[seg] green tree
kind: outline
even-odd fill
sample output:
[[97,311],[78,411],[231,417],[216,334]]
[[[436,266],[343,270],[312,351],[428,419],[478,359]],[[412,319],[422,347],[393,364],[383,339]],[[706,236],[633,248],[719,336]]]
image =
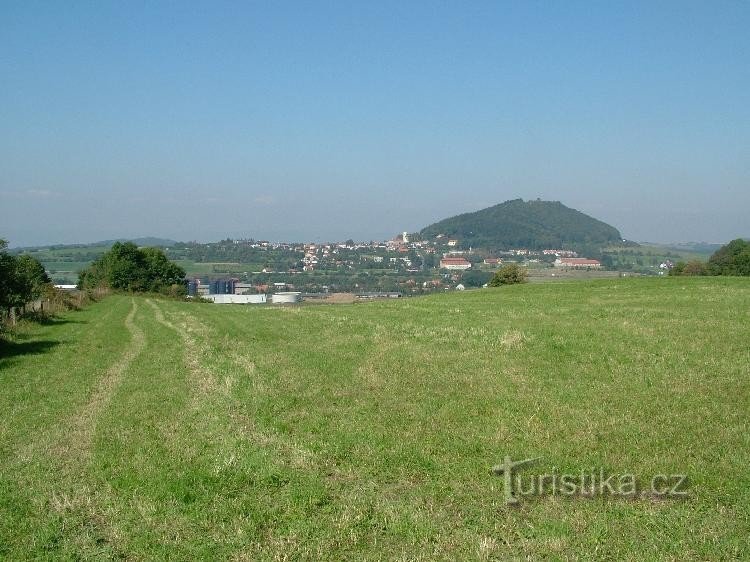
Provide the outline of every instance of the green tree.
[[707,274],[706,264],[699,260],[689,260],[682,271],[682,275],[691,276],[699,276]]
[[117,241],[112,247],[109,253],[104,256],[107,262],[109,283],[112,288],[135,291],[143,291],[147,289],[147,275],[148,271],[144,256],[135,244],[131,242],[121,243]]
[[42,295],[46,288],[51,282],[42,264],[34,258],[28,255],[22,255],[16,258],[16,265],[15,269],[16,281],[17,286],[25,303],[31,300],[37,299]]
[[175,285],[180,285],[185,277],[185,271],[167,258],[163,251],[157,248],[145,248],[141,250],[146,269],[146,275],[148,286],[148,290],[155,291],[159,291],[165,288]]
[[674,265],[669,271],[669,275],[672,276],[678,276],[682,275],[686,266],[686,262],[682,261],[677,261]]
[[105,286],[114,289],[132,291],[160,291],[170,293],[180,292],[179,286],[183,285],[185,271],[169,260],[161,249],[155,248],[145,248],[141,249],[131,242],[121,243],[117,241],[112,248],[79,274],[79,286],[83,289],[90,289],[101,286]]
[[517,264],[506,264],[500,268],[489,282],[489,286],[494,287],[505,285],[524,283],[527,282],[527,270]]
[[17,289],[16,268],[16,257],[7,253],[7,241],[0,239],[0,308],[3,312],[8,311],[10,307],[15,306]]
[[681,261],[676,263],[673,268],[669,272],[669,276],[698,276],[710,274],[705,263],[699,260],[695,259],[687,262]]
[[750,242],[740,239],[735,239],[730,242],[718,250],[709,258],[708,265],[709,270],[713,275],[719,275],[750,276]]
[[39,298],[50,281],[41,263],[32,257],[27,255],[17,257],[7,253],[7,244],[6,240],[0,240],[0,308],[4,312],[9,312],[12,307],[22,307],[33,299]]

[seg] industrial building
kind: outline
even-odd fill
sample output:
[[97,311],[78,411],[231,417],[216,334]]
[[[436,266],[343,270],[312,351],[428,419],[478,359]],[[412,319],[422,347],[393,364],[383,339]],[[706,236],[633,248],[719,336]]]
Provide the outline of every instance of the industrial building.
[[267,299],[265,294],[246,295],[226,294],[209,294],[202,297],[212,301],[216,304],[266,304]]
[[302,296],[301,292],[280,292],[271,295],[271,302],[275,304],[290,303],[297,303],[302,300]]

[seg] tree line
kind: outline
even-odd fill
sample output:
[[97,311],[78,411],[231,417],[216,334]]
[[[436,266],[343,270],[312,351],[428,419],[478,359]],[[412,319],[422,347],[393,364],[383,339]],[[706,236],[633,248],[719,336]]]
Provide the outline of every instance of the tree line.
[[721,276],[750,276],[750,242],[742,239],[735,239],[719,249],[705,262],[698,260],[693,260],[686,262],[677,262],[670,271],[669,275],[678,276],[714,275]]

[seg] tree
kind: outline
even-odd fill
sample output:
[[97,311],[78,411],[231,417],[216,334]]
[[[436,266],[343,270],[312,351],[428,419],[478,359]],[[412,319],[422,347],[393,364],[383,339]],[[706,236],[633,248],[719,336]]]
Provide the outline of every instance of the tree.
[[690,260],[689,262],[679,261],[670,269],[669,274],[671,276],[697,276],[708,275],[710,274],[705,263],[698,260]]
[[16,258],[16,283],[24,300],[23,304],[31,300],[38,299],[43,293],[45,289],[51,282],[42,264],[34,258],[28,255],[22,255]]
[[524,283],[527,282],[527,270],[517,264],[506,264],[499,269],[489,283],[489,286],[494,287],[505,285]]
[[740,239],[735,239],[730,242],[718,250],[709,258],[708,267],[711,274],[720,275],[750,276],[750,242]]
[[133,242],[116,242],[108,253],[103,256],[107,263],[109,269],[108,273],[109,283],[112,288],[134,291],[143,291],[147,289],[147,267],[144,255]]
[[11,312],[14,307],[22,307],[30,301],[40,297],[50,281],[42,265],[39,261],[28,255],[14,256],[7,252],[7,244],[6,240],[0,240],[0,308],[4,312]]
[[697,276],[706,275],[707,273],[706,267],[705,263],[699,260],[690,260],[684,267],[682,271],[682,275],[689,276]]
[[7,311],[10,307],[15,306],[15,294],[17,290],[17,282],[15,273],[16,269],[16,257],[7,253],[7,241],[0,239],[0,310]]
[[180,292],[178,286],[182,286],[185,276],[185,271],[169,260],[161,249],[155,248],[145,248],[141,249],[131,242],[119,243],[113,244],[112,248],[79,274],[79,286],[83,289],[90,289],[101,286],[130,291],[147,291],[175,293]]
[[684,270],[687,264],[683,261],[679,261],[674,264],[674,265],[669,271],[669,275],[672,276],[678,276],[682,275]]
[[174,285],[180,285],[185,277],[185,271],[167,258],[162,250],[155,248],[145,248],[141,250],[146,268],[146,276],[149,290],[154,291],[159,291],[166,287],[170,287]]

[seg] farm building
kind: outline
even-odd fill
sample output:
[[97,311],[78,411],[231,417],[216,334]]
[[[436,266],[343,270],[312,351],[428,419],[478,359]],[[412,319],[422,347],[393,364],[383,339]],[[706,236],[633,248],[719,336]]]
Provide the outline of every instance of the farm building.
[[555,260],[554,265],[556,267],[581,268],[601,268],[601,263],[597,260],[593,259],[577,258],[559,258]]
[[460,257],[445,257],[440,260],[440,268],[451,270],[465,270],[471,268],[471,263],[464,258]]

